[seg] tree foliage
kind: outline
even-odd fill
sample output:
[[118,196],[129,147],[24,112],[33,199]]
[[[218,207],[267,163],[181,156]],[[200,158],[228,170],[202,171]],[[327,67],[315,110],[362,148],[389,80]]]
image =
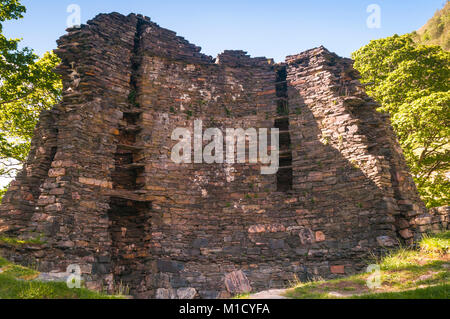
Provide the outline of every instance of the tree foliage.
[[393,126],[403,147],[404,153],[421,195],[427,206],[432,207],[449,204],[450,182],[449,178],[450,160],[450,53],[445,51],[441,47],[416,44],[410,34],[401,36],[396,35],[388,38],[372,41],[368,45],[353,53],[355,68],[360,71],[363,83],[370,83],[366,92],[382,104],[381,110],[390,112]]
[[19,48],[20,39],[9,39],[3,35],[3,21],[20,19],[26,11],[25,7],[17,0],[0,0],[0,7],[0,177],[10,177],[14,176],[18,168],[25,160],[28,153],[33,131],[41,111],[49,108],[60,100],[62,87],[60,78],[52,71],[61,61],[51,52],[47,52],[41,58],[28,48]]

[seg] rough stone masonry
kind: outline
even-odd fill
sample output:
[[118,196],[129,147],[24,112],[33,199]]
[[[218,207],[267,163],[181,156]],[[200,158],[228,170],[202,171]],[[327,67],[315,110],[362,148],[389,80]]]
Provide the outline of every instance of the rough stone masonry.
[[[251,58],[242,51],[225,51],[215,59],[200,53],[200,49],[141,15],[100,14],[81,28],[71,29],[59,40],[56,52],[63,61],[57,71],[63,78],[64,92],[62,103],[41,114],[27,163],[10,187],[0,207],[0,237],[17,237],[26,241],[21,245],[0,244],[0,253],[11,260],[24,264],[36,263],[41,271],[65,272],[67,265],[78,264],[89,287],[114,292],[120,287],[129,287],[132,295],[139,298],[225,298],[237,293],[284,287],[296,279],[307,280],[315,276],[330,278],[363,270],[368,255],[396,245],[400,240],[410,244],[424,232],[448,227],[448,207],[428,212],[419,197],[387,115],[375,111],[378,105],[365,94],[351,60],[339,57],[322,47],[287,57],[286,62],[278,64],[267,58]],[[280,128],[280,170],[275,175],[260,175],[260,164],[176,164],[171,161],[172,131],[178,127],[192,127],[195,119],[203,119],[204,127],[231,128]]]

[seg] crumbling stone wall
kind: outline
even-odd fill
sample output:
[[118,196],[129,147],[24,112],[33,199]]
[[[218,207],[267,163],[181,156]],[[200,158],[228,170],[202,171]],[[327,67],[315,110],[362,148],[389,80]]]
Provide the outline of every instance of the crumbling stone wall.
[[[341,58],[321,47],[287,58],[286,63],[276,64],[265,58],[251,58],[242,51],[226,51],[214,59],[200,53],[200,49],[142,16],[113,14],[98,16],[79,29],[71,29],[59,40],[57,53],[63,62],[58,69],[64,84],[63,102],[41,115],[27,163],[5,196],[0,211],[0,234],[26,239],[39,237],[43,242],[18,246],[0,245],[1,253],[17,262],[38,264],[42,271],[64,271],[69,264],[79,264],[89,287],[113,291],[120,285],[129,287],[133,295],[143,298],[218,298],[244,291],[283,287],[296,279],[307,280],[314,276],[332,277],[361,271],[367,256],[404,240],[410,243],[423,232],[448,225],[448,210],[441,210],[431,218],[420,200],[387,116],[375,111],[377,105],[365,94],[350,60]],[[202,120],[204,128],[280,128],[280,171],[274,175],[261,175],[259,164],[177,164],[171,161],[172,131],[179,126],[193,129],[194,120]]]

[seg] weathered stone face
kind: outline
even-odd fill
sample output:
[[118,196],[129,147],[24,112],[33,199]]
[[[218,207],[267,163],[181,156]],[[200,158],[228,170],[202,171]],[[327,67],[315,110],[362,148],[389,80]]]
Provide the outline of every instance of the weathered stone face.
[[[378,252],[402,239],[410,241],[434,225],[448,225],[448,209],[429,216],[420,200],[386,115],[376,112],[377,105],[365,94],[350,60],[341,58],[321,47],[288,58],[283,65],[264,58],[251,58],[241,51],[226,51],[215,60],[200,53],[201,49],[141,16],[100,15],[79,29],[72,29],[58,41],[58,54],[64,63],[57,69],[64,81],[64,101],[41,115],[27,163],[9,190],[0,209],[0,233],[23,238],[41,236],[45,243],[18,247],[1,246],[2,253],[18,262],[37,261],[42,269],[64,271],[69,264],[79,264],[90,288],[128,286],[133,295],[144,298],[218,298],[241,292],[283,287],[296,278],[307,280],[314,276],[331,277],[361,270],[370,251]],[[195,118],[203,120],[204,128],[280,128],[280,171],[274,175],[261,175],[260,164],[176,164],[171,161],[172,131],[179,126],[192,129]]]

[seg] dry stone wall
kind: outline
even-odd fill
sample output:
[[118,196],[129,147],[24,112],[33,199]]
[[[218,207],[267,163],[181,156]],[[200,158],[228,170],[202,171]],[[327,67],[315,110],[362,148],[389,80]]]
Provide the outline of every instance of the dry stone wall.
[[[363,270],[366,256],[405,241],[410,244],[424,232],[448,226],[448,209],[427,212],[420,200],[387,116],[376,111],[377,105],[365,94],[350,60],[341,58],[321,47],[287,58],[286,63],[276,64],[270,59],[249,57],[244,51],[226,51],[214,59],[201,53],[199,48],[140,15],[125,16],[115,13],[99,16],[78,29],[71,29],[59,40],[57,53],[63,61],[58,70],[64,82],[64,100],[53,109],[42,114],[25,168],[12,184],[0,207],[0,235],[38,240],[19,246],[0,244],[1,253],[12,260],[23,263],[37,263],[42,271],[65,271],[68,265],[78,264],[89,288],[113,290],[127,285],[134,296],[142,298],[224,298],[236,293],[282,287],[297,279],[308,280],[317,275],[330,278]],[[176,164],[171,159],[173,129],[187,127],[194,133],[194,121],[200,120],[205,128],[278,128],[280,132],[280,170],[275,175],[261,175],[260,164]]]

